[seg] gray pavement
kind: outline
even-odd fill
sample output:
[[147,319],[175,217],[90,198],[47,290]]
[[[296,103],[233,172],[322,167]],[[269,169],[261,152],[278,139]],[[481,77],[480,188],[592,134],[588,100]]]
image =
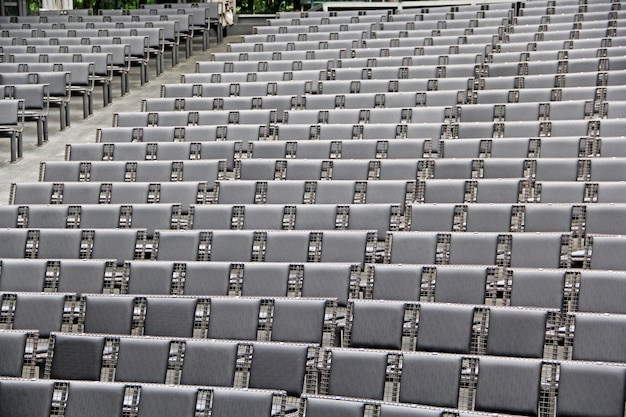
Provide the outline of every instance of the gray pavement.
[[118,76],[113,79],[113,103],[103,108],[102,91],[101,87],[96,86],[93,98],[94,112],[89,119],[82,119],[82,96],[72,96],[70,107],[71,126],[64,131],[60,131],[58,108],[51,108],[48,122],[49,142],[43,146],[37,146],[36,126],[33,122],[26,123],[23,138],[23,158],[15,163],[10,163],[10,141],[0,137],[0,204],[8,204],[11,184],[18,182],[33,182],[38,181],[39,161],[64,160],[66,143],[91,143],[95,141],[97,127],[111,127],[113,114],[117,112],[140,110],[141,98],[160,97],[160,84],[179,82],[181,74],[195,72],[195,62],[209,60],[211,52],[225,51],[227,43],[238,42],[241,36],[226,36],[223,44],[216,45],[212,37],[209,50],[203,52],[198,38],[194,44],[194,55],[185,60],[183,47],[181,47],[178,66],[171,68],[171,53],[166,52],[164,60],[164,73],[156,78],[154,60],[150,60],[149,81],[145,86],[140,86],[138,68],[132,68],[129,79],[130,93],[125,96],[120,96],[120,85]]

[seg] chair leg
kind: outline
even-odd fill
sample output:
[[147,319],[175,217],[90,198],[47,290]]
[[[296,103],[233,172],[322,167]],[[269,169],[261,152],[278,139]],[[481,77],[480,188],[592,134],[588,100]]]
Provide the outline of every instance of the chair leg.
[[43,146],[44,142],[44,129],[43,118],[37,118],[37,146]]
[[16,162],[17,160],[17,140],[18,132],[12,132],[10,138],[10,162]]
[[45,118],[44,116],[42,121],[43,131],[43,144],[45,144],[47,143],[49,138],[48,126],[48,122],[47,115]]
[[178,45],[172,45],[171,50],[172,68],[178,65]]
[[23,135],[21,131],[19,132],[17,132],[16,137],[17,154],[17,158],[22,158],[23,154]]
[[90,97],[88,92],[84,92],[83,95],[83,118],[86,119],[90,116],[89,107],[89,105]]
[[193,50],[192,46],[193,44],[193,40],[191,36],[190,36],[186,38],[185,46],[186,50],[185,52],[186,52],[185,58],[187,59],[193,55]]
[[141,60],[143,61],[138,61],[139,63],[140,78],[140,82],[142,86],[148,83],[148,60]]
[[67,118],[65,112],[66,114],[66,107],[64,103],[60,103],[59,108],[59,110],[60,130],[62,131],[66,129]]
[[120,75],[120,81],[121,91],[121,95],[124,96],[127,94],[128,94],[127,86],[127,82],[128,78],[127,75],[129,75],[125,72],[122,72]]
[[157,56],[157,76],[159,76],[163,73],[164,63],[164,56],[163,52],[160,52]]
[[66,102],[65,107],[66,126],[66,127],[70,127],[70,106],[68,102],[67,104]]

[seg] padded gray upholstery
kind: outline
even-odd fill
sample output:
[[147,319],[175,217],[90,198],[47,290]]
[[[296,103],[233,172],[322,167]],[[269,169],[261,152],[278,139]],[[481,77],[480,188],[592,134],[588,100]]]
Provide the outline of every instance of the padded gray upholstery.
[[557,404],[557,416],[581,417],[586,416],[603,417],[624,415],[624,394],[626,387],[626,369],[622,367],[574,362],[563,362],[560,368],[560,377]]
[[489,411],[529,415],[533,416],[538,415],[539,397],[542,363],[538,360],[513,360],[509,358],[501,358],[481,357],[479,365],[479,375],[476,393],[475,409],[479,411]]
[[352,322],[350,326],[350,347],[372,348],[383,349],[394,349],[398,350],[402,349],[402,339],[404,323],[405,304],[400,302],[369,302],[354,300],[352,303]]
[[196,410],[197,388],[191,387],[182,387],[162,386],[142,385],[139,402],[138,417],[163,417],[176,415],[183,416],[193,416]]
[[193,335],[196,306],[197,300],[194,298],[147,297],[147,310],[144,328],[144,334],[154,336],[183,337],[192,337]]
[[249,388],[279,389],[285,390],[289,396],[300,396],[303,392],[304,381],[307,364],[307,357],[308,347],[305,345],[271,344],[256,343],[253,348],[252,363],[251,362]]
[[[378,352],[368,351],[344,350],[333,350],[332,354],[329,385],[327,394],[352,397],[376,399],[383,400],[386,374],[387,360],[387,354],[383,351]],[[360,381],[356,385],[354,381]]]
[[544,342],[546,332],[547,312],[543,310],[491,308],[489,318],[489,326],[487,344],[487,354],[494,355],[507,356],[528,357],[539,358],[543,357]]
[[406,354],[403,359],[399,398],[400,402],[456,408],[458,404],[462,364],[461,356]]
[[185,353],[181,378],[181,384],[190,385],[203,385],[232,387],[234,383],[236,366],[238,345],[234,342],[223,342],[203,340],[188,340],[185,346]]
[[83,380],[99,381],[100,377],[105,340],[104,336],[75,335],[65,334],[56,334],[54,337],[54,353],[52,357],[51,378],[56,379]]
[[85,332],[91,333],[114,334],[130,334],[132,328],[135,297],[106,296],[88,295],[86,298],[85,319],[84,326]]
[[122,382],[138,382],[165,383],[170,347],[170,341],[163,339],[137,338],[121,338],[119,342],[119,350],[117,363],[115,373],[115,381]]
[[256,340],[261,301],[261,299],[212,298],[209,316],[208,338],[243,340]]
[[65,412],[65,417],[82,417],[86,415],[94,417],[122,417],[122,406],[124,398],[125,388],[124,384],[99,384],[79,382],[74,381],[70,383]]
[[418,327],[417,346],[417,350],[436,351],[456,353],[469,353],[470,351],[472,336],[472,329],[474,310],[473,306],[459,305],[455,305],[440,303],[420,304],[420,311]]

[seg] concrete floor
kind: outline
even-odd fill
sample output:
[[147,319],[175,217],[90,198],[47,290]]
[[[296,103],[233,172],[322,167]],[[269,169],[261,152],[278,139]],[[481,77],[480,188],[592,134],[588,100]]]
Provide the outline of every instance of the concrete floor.
[[11,164],[9,141],[0,139],[0,204],[8,204],[11,184],[18,182],[38,182],[39,165],[41,161],[64,160],[66,143],[90,143],[95,142],[97,128],[111,126],[114,112],[139,111],[142,98],[160,97],[160,84],[179,82],[181,74],[195,72],[195,62],[210,60],[210,53],[225,51],[227,43],[239,42],[240,35],[226,36],[223,44],[217,45],[212,36],[210,48],[203,53],[199,38],[194,43],[194,54],[187,60],[184,56],[184,47],[180,48],[179,63],[176,67],[171,68],[171,54],[167,51],[164,58],[164,72],[157,78],[155,74],[154,60],[150,60],[149,75],[149,82],[143,86],[140,85],[138,68],[132,68],[129,78],[130,94],[121,97],[119,77],[113,79],[113,99],[110,105],[103,107],[102,88],[97,86],[93,95],[93,115],[87,119],[82,119],[82,96],[72,97],[70,105],[71,126],[64,131],[60,131],[59,114],[58,108],[51,108],[48,119],[49,139],[48,143],[42,146],[37,146],[37,136],[35,124],[31,122],[25,124],[23,139],[23,159]]

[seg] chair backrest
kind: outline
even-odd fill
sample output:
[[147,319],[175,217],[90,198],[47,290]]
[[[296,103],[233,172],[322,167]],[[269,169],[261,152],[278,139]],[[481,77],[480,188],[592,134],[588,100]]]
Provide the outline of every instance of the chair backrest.
[[572,359],[577,360],[599,361],[606,362],[626,362],[626,354],[623,348],[626,335],[626,322],[621,315],[607,315],[583,314],[579,313],[575,315],[575,326],[573,344]]
[[[324,352],[330,356],[330,373],[327,387],[322,387],[322,393],[331,395],[382,400],[385,396],[385,386],[386,370],[388,362],[388,354],[384,351],[370,351],[329,349]],[[358,380],[360,384],[353,384]]]
[[170,262],[127,262],[128,278],[128,293],[133,294],[153,294],[168,295],[172,293],[172,289],[174,272],[174,264]]
[[284,297],[288,295],[288,286],[290,269],[290,265],[285,263],[246,263],[244,270],[244,276],[241,291],[241,295],[246,296]]
[[59,260],[60,272],[58,278],[57,291],[64,292],[73,292],[78,294],[89,293],[102,293],[104,290],[106,273],[113,269],[114,261],[96,260],[68,260]]
[[4,377],[29,377],[31,372],[27,367],[34,369],[34,356],[28,352],[28,347],[38,336],[37,331],[17,330],[2,330],[0,333],[0,354],[3,359],[0,365],[0,375]]
[[281,389],[286,391],[288,395],[298,397],[310,387],[306,387],[305,376],[307,372],[307,356],[309,352],[309,346],[305,345],[287,344],[274,344],[254,343],[250,371],[249,388],[277,389]]
[[227,417],[238,417],[246,415],[257,415],[265,417],[271,417],[276,393],[268,390],[247,390],[244,396],[238,390],[215,389],[213,392],[212,414]]
[[101,376],[105,343],[105,336],[71,334],[59,333],[53,333],[51,336],[52,345],[51,343],[50,354],[47,359],[48,378],[54,379],[83,380],[99,381]]
[[8,416],[23,416],[42,417],[49,416],[52,408],[52,400],[54,389],[54,381],[50,381],[38,380],[34,381],[30,380],[2,380],[0,383],[0,389],[4,401],[0,401],[0,414]]
[[1,263],[0,276],[0,291],[35,292],[43,292],[45,285],[45,280],[48,264],[48,260],[32,260],[10,259],[3,259]]
[[392,264],[388,265],[372,265],[373,282],[372,299],[395,300],[420,301],[422,273],[422,267],[418,265],[401,265]]
[[144,334],[152,336],[181,337],[192,337],[195,329],[196,310],[198,306],[198,300],[194,297],[180,297],[176,298],[164,296],[152,296],[146,298],[146,313],[144,327]]
[[83,415],[85,409],[90,409],[89,414],[95,417],[121,417],[123,407],[125,388],[125,384],[100,384],[77,381],[70,381],[67,393],[67,400],[65,404],[64,415],[68,417],[79,417]]
[[443,267],[436,270],[434,301],[438,302],[472,304],[485,304],[485,299],[487,282],[488,268],[482,267],[464,267],[460,268],[448,267]]
[[416,347],[417,351],[436,351],[454,353],[469,353],[472,349],[472,338],[475,308],[470,305],[463,305],[439,303],[422,303],[420,306]]
[[180,383],[187,385],[203,385],[233,387],[235,383],[239,345],[235,342],[223,341],[193,340],[188,340],[185,345],[185,351]]
[[581,271],[580,278],[580,288],[578,298],[578,311],[585,312],[626,314],[626,306],[620,301],[624,286],[626,283],[626,277],[623,272],[596,270]]
[[207,336],[210,338],[240,340],[256,340],[259,326],[259,316],[261,313],[261,299],[257,298],[242,298],[238,299],[213,297],[211,300],[209,316],[209,324]]
[[119,340],[119,348],[115,370],[114,380],[118,382],[137,382],[166,383],[166,378],[170,349],[170,340],[164,339],[151,338],[121,337]]
[[304,408],[307,416],[314,417],[322,417],[331,415],[335,416],[350,417],[363,417],[365,412],[365,404],[362,402],[354,400],[344,400],[341,398],[336,398],[307,396],[306,399]]
[[89,294],[85,296],[85,307],[84,330],[89,333],[112,334],[130,334],[134,326],[134,310],[136,301],[134,297]]
[[229,295],[231,270],[231,263],[227,262],[185,262],[185,277],[184,294],[189,295]]
[[486,353],[490,355],[542,358],[544,354],[544,345],[546,341],[546,332],[548,320],[548,310],[543,310],[491,307],[489,311],[489,326]]
[[121,417],[122,413],[125,390],[125,385],[112,383],[106,384],[98,384],[89,382],[71,381],[69,385],[64,413],[65,417],[79,417],[83,415],[85,409],[90,409],[90,414],[94,417]]
[[404,354],[400,384],[399,401],[403,403],[411,403],[443,407],[457,408],[459,404],[459,392],[461,384],[462,357],[450,355]]
[[346,345],[351,347],[385,349],[401,350],[403,347],[403,339],[405,327],[405,311],[408,310],[406,304],[402,302],[382,301],[368,301],[352,300],[349,305],[349,314],[350,320],[347,324],[345,333]]
[[547,308],[560,310],[563,304],[566,275],[564,271],[546,270],[523,270],[515,269],[513,277],[510,304],[516,306]]
[[195,413],[198,394],[198,387],[166,386],[151,385],[145,384],[141,388],[137,417],[164,417],[174,415],[186,415],[190,416]]
[[34,329],[38,330],[41,337],[48,337],[52,331],[63,331],[64,323],[67,327],[74,312],[67,312],[67,304],[72,298],[72,294],[54,293],[17,293],[13,321],[13,329]]
[[556,411],[558,416],[574,415],[578,414],[591,416],[610,415],[622,415],[624,411],[624,390],[626,386],[626,371],[625,367],[572,361],[574,362],[561,362],[560,367],[560,373]]
[[332,341],[334,338],[335,313],[334,308],[334,301],[323,299],[308,299],[276,298],[274,301],[274,307],[271,334],[271,341],[310,343],[321,345],[323,344],[325,334]]
[[481,411],[503,412],[514,414],[538,415],[540,399],[540,390],[542,370],[542,362],[538,360],[518,360],[506,358],[481,357],[479,361],[479,376],[476,390],[475,409]]
[[18,130],[21,129],[23,122],[23,118],[22,114],[25,106],[25,101],[21,99],[8,99],[4,98],[6,99],[0,101],[0,126],[4,129],[11,127]]

